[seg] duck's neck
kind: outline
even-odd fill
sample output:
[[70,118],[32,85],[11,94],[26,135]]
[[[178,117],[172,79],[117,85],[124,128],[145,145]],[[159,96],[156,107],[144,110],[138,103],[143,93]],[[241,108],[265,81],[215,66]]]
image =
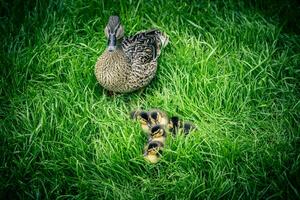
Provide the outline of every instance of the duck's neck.
[[106,68],[110,71],[109,72],[114,69],[118,69],[120,66],[124,66],[127,65],[127,58],[121,46],[117,45],[115,49],[111,50],[112,49],[107,48],[104,55],[103,55],[105,59],[104,58],[105,62],[104,68]]
[[122,50],[122,48],[121,44],[117,44],[114,50],[114,51],[118,51]]
[[113,50],[112,50],[108,48],[107,48],[106,52],[107,51],[108,56],[113,58],[114,57],[119,57],[121,53],[123,56],[123,50],[121,46],[115,46],[117,47]]

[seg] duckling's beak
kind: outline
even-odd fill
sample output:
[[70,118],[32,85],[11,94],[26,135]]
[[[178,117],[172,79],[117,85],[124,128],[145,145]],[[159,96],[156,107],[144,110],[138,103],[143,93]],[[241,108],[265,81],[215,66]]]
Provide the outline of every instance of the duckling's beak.
[[116,44],[117,40],[115,35],[114,34],[110,34],[108,40],[108,48],[109,52],[111,52],[115,50],[116,50]]

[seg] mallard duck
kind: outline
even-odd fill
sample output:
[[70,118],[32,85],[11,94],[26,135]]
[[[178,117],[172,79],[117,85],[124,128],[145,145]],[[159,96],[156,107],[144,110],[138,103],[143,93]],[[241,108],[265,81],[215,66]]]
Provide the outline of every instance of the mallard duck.
[[164,144],[165,144],[166,139],[167,135],[166,131],[165,131],[163,126],[159,125],[155,125],[155,126],[151,128],[151,131],[149,135],[148,141],[158,141]]
[[155,125],[167,126],[169,121],[168,117],[166,113],[158,109],[153,109],[148,112],[148,113],[151,125],[152,125],[152,127]]
[[166,46],[168,42],[168,36],[158,30],[149,30],[144,32],[140,32],[133,36],[124,39],[124,29],[118,16],[110,16],[108,23],[104,31],[108,40],[108,44],[106,49],[98,59],[95,66],[95,74],[98,81],[104,88],[111,92],[125,93],[134,91],[144,87],[154,78],[157,68],[157,60],[160,54],[162,48]]
[[160,159],[163,151],[164,145],[164,144],[158,141],[150,141],[145,147],[144,152],[144,156],[145,160],[146,160],[153,164],[157,163]]
[[195,125],[191,122],[185,121],[180,120],[178,116],[174,116],[170,118],[168,125],[169,131],[174,135],[181,131],[186,135],[188,134],[192,131],[197,129]]

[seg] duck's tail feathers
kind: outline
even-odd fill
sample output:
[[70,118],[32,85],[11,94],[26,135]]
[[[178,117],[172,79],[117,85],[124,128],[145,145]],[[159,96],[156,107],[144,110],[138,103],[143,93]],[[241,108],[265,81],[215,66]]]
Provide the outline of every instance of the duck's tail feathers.
[[169,42],[169,38],[167,34],[163,32],[159,31],[157,31],[158,38],[159,40],[161,45],[159,45],[163,48],[166,47]]

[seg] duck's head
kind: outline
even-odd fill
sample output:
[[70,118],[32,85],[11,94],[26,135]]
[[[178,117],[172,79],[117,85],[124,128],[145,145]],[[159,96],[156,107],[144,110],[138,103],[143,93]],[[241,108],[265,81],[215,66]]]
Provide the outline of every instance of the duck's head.
[[162,126],[158,125],[157,125],[153,127],[152,126],[151,132],[150,134],[152,138],[166,137],[166,132]]
[[122,25],[121,26],[120,18],[117,16],[110,16],[109,20],[104,32],[105,32],[105,34],[108,39],[108,48],[109,52],[111,52],[115,51],[117,47],[117,43],[124,37],[124,29]]

